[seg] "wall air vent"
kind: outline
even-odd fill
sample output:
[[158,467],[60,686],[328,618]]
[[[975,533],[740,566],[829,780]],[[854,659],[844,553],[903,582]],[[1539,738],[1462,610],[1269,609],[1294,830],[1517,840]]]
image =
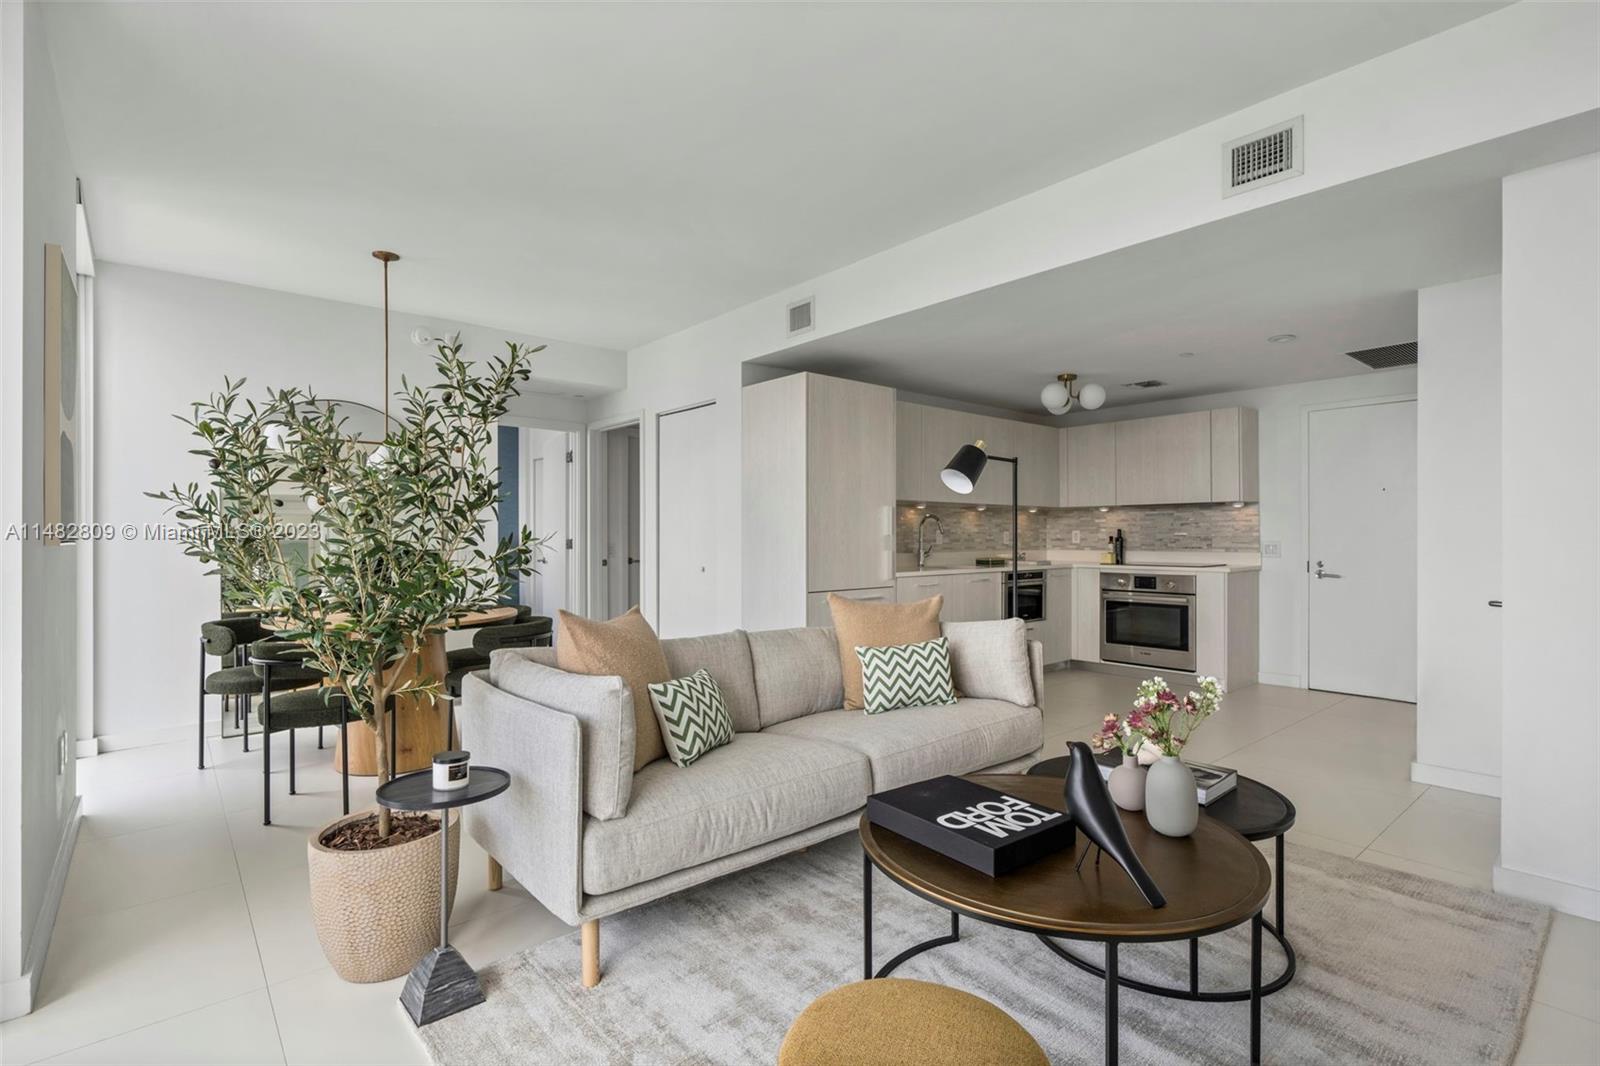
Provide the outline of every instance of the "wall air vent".
[[1224,198],[1300,175],[1304,170],[1304,121],[1302,116],[1227,143],[1222,148],[1222,191]]
[[1146,379],[1133,382],[1123,383],[1122,387],[1128,388],[1149,389],[1163,387],[1168,383],[1155,379]]
[[1416,341],[1411,341],[1345,353],[1350,357],[1372,369],[1377,370],[1416,365],[1418,360],[1418,345]]
[[790,337],[814,329],[814,297],[808,297],[802,300],[789,304],[787,308],[787,332]]

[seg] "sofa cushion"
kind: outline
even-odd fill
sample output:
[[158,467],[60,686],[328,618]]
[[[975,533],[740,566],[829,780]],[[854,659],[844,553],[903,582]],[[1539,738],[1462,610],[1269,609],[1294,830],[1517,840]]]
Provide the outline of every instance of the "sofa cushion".
[[758,706],[758,698],[749,643],[745,631],[736,630],[712,635],[664,639],[661,644],[673,678],[685,678],[703,667],[715,681],[730,714],[736,731],[755,731],[761,728]]
[[649,685],[649,693],[669,759],[679,766],[689,766],[711,749],[732,742],[734,731],[731,718],[717,683],[706,669],[701,668],[689,676]]
[[511,662],[531,662],[552,668],[556,668],[556,653],[554,647],[528,647],[524,648],[497,649],[489,654],[489,683],[501,688],[499,680],[501,665]]
[[949,644],[952,673],[955,685],[961,695],[974,698],[1004,700],[1021,705],[1035,705],[1040,701],[1034,690],[1025,624],[1020,618],[984,621],[943,623],[942,630]]
[[952,684],[948,641],[941,637],[913,644],[882,647],[857,647],[856,652],[862,670],[864,711],[870,714],[917,706],[954,704],[957,700]]
[[[634,771],[635,718],[631,697],[620,677],[575,674],[532,661],[516,652],[545,649],[521,649],[495,652],[491,658],[491,684],[505,692],[578,719],[583,766],[582,806],[585,812],[600,820],[621,818],[628,808]],[[644,697],[659,741],[659,734],[647,693]],[[470,750],[472,739],[468,734],[462,741]]]
[[759,706],[760,726],[764,729],[776,723],[840,707],[844,703],[838,650],[833,630],[826,628],[796,628],[751,632],[748,636]]
[[842,746],[765,733],[737,733],[731,743],[714,749],[686,768],[661,759],[635,774],[627,817],[610,821],[586,820],[582,846],[582,883],[585,894],[605,894],[772,841],[862,808],[872,779],[863,755]]
[[877,603],[855,600],[829,593],[827,599],[836,632],[844,696],[844,709],[863,709],[861,664],[854,651],[858,647],[883,647],[916,643],[934,639],[941,635],[939,621],[943,597],[938,595],[912,603],[900,604]]
[[633,712],[635,717],[634,770],[663,757],[666,752],[647,691],[648,684],[671,680],[672,675],[656,633],[636,606],[618,617],[605,621],[586,619],[563,610],[558,612],[561,624],[561,639],[556,646],[557,664],[562,670],[585,675],[616,675],[621,677],[633,696]]
[[868,756],[872,770],[872,791],[876,792],[946,774],[963,774],[983,769],[1036,752],[1042,743],[1042,716],[1038,708],[1001,701],[964,698],[951,705],[912,708],[875,716],[841,709],[811,715],[775,725],[767,733],[841,745]]

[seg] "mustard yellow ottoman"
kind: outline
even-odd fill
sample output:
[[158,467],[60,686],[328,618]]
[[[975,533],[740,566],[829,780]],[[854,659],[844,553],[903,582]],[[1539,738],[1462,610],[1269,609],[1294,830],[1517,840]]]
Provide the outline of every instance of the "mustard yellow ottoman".
[[978,997],[950,987],[909,979],[882,978],[845,985],[820,996],[793,1022],[779,1050],[778,1066],[1048,1066],[1048,1059],[1033,1037],[1001,1009]]

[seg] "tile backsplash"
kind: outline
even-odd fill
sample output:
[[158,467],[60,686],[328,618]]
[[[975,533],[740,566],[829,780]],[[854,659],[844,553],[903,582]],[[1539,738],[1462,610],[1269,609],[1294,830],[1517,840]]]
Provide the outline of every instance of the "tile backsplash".
[[[1185,550],[1258,551],[1260,539],[1259,507],[1253,503],[1240,508],[1225,503],[1112,508],[1102,513],[1098,508],[1045,508],[1020,513],[1020,540],[1023,551],[1070,550],[1098,550],[1120,527],[1129,550]],[[915,552],[917,525],[926,514],[938,515],[945,534],[937,549],[942,552],[1006,553],[1012,513],[1008,506],[991,506],[981,512],[971,505],[929,503],[925,510],[902,502],[897,508],[896,534],[897,552]],[[1080,544],[1072,544],[1073,531],[1080,532]],[[931,538],[935,529],[931,523],[925,534]]]

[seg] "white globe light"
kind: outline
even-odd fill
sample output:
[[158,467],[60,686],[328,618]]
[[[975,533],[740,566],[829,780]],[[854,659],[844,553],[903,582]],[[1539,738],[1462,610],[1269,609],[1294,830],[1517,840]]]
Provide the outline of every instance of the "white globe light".
[[1104,388],[1097,384],[1086,384],[1080,389],[1079,399],[1080,405],[1086,410],[1094,410],[1100,408],[1106,400],[1106,393]]
[[290,438],[290,427],[281,423],[270,423],[264,429],[265,442],[269,450],[280,451],[284,450]]
[[1053,414],[1059,414],[1064,413],[1070,404],[1072,398],[1066,385],[1059,381],[1052,381],[1041,389],[1040,400],[1043,406]]
[[367,461],[367,465],[375,467],[384,465],[389,460],[389,453],[386,445],[377,445],[369,455]]

